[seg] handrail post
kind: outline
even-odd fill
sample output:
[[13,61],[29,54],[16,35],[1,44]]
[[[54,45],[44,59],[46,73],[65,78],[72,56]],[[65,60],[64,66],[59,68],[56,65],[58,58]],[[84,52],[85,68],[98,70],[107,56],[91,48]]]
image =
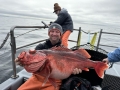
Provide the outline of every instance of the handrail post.
[[81,37],[81,27],[79,27],[79,29],[77,41],[77,46],[79,49]]
[[11,42],[10,43],[11,47],[12,59],[13,71],[13,75],[10,77],[14,79],[18,77],[18,75],[16,75],[16,65],[14,60],[15,60],[16,47],[15,39],[14,35],[14,31],[15,27],[12,27],[10,30]]
[[10,77],[14,79],[18,77],[18,75],[16,75],[16,66],[15,61],[16,47],[16,43],[14,35],[14,29],[17,28],[48,28],[45,26],[15,26],[11,28],[10,31],[10,35],[11,43],[10,41],[11,51],[12,56],[11,54],[12,58],[13,71],[13,75]]
[[101,28],[100,32],[97,45],[96,50],[97,52],[98,50],[101,38],[103,28],[102,30]]

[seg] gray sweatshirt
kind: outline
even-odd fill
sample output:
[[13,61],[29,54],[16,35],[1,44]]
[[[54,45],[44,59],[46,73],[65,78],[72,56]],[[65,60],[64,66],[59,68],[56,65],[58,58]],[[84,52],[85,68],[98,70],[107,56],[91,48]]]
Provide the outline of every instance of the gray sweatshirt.
[[56,21],[53,22],[56,23],[57,23],[61,25],[63,29],[63,34],[66,30],[70,30],[72,33],[73,29],[73,22],[71,17],[67,10],[63,8],[62,10],[61,8],[60,14],[59,12],[58,17]]

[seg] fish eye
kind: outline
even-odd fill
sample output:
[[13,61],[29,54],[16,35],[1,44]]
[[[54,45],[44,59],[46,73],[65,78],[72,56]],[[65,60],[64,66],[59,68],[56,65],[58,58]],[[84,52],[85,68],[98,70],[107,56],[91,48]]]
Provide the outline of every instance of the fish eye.
[[30,49],[29,52],[31,54],[35,54],[36,52],[36,50],[34,49]]

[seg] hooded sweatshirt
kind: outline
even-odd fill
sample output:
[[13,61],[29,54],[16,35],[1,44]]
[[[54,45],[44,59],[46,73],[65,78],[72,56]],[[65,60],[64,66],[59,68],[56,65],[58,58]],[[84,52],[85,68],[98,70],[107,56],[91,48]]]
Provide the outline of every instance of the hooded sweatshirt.
[[59,12],[58,17],[56,21],[53,22],[56,23],[57,23],[61,25],[63,29],[63,34],[66,30],[70,30],[72,33],[73,29],[73,22],[71,17],[67,10],[63,8],[62,10],[61,8],[60,14]]

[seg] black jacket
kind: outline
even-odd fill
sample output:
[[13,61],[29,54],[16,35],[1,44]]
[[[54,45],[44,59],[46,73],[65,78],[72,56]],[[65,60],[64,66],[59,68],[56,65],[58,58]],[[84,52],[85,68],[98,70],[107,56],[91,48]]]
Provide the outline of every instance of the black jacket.
[[71,17],[67,10],[63,8],[62,10],[61,8],[60,14],[59,12],[58,17],[56,21],[53,22],[56,23],[57,23],[61,25],[63,29],[63,34],[66,30],[70,30],[72,33],[73,29],[73,22]]
[[41,43],[35,47],[35,50],[47,49],[51,48],[55,46],[60,46],[61,45],[61,41],[60,40],[57,44],[53,45],[51,43],[49,39],[47,39],[46,42],[45,41],[42,45]]

